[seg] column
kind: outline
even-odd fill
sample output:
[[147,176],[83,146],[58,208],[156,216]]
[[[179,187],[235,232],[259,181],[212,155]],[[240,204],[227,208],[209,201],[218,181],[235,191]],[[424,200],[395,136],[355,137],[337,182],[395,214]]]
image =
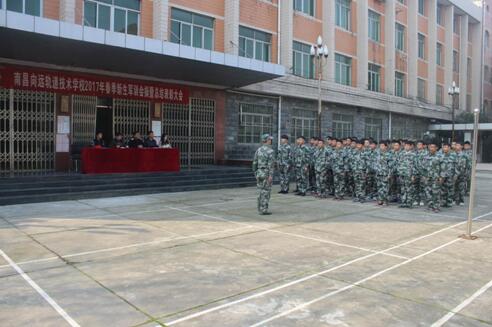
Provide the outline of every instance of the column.
[[60,0],[60,20],[69,23],[75,23],[75,13],[76,11],[75,0]]
[[482,78],[481,74],[482,66],[482,58],[481,47],[482,43],[481,30],[481,24],[478,23],[470,25],[469,33],[471,33],[473,47],[472,49],[471,58],[472,62],[471,67],[471,84],[472,88],[471,99],[472,110],[476,108],[480,108],[484,105],[481,102],[481,98]]
[[323,30],[322,30],[324,42],[327,44],[329,50],[329,54],[326,65],[324,66],[323,73],[323,79],[333,82],[335,81],[335,0],[325,0],[323,3],[322,12]]
[[386,1],[385,6],[385,69],[385,94],[394,94],[395,74],[395,1]]
[[293,64],[292,60],[293,42],[293,0],[282,0],[280,4],[279,0],[280,11],[280,32],[279,30],[280,38],[280,64],[286,67],[287,72],[292,70]]
[[444,77],[445,82],[444,87],[444,97],[443,101],[446,106],[452,106],[452,97],[447,95],[447,89],[451,86],[453,79],[453,39],[454,31],[453,33],[454,11],[454,6],[446,6],[443,11],[444,11],[445,34],[444,57],[444,64],[445,68]]
[[461,15],[460,18],[460,69],[459,77],[460,95],[460,100],[459,109],[466,111],[470,109],[467,107],[468,71],[468,23],[468,15]]
[[224,39],[224,43],[225,53],[236,55],[240,54],[239,53],[239,24],[240,4],[239,0],[225,0],[225,16]]
[[417,90],[418,64],[418,13],[417,0],[413,1],[407,1],[408,5],[408,34],[407,32],[408,40],[408,49],[407,70],[408,74],[407,78],[408,90],[408,96],[412,98],[416,98],[418,93]]
[[167,41],[168,39],[169,13],[169,0],[153,0],[153,37],[160,40]]
[[357,87],[364,89],[367,89],[368,85],[368,5],[367,1],[357,1],[357,68]]
[[428,0],[429,15],[428,16],[428,73],[427,94],[427,98],[431,103],[435,103],[436,99],[436,66],[437,68],[436,59],[436,54],[437,32],[437,0]]

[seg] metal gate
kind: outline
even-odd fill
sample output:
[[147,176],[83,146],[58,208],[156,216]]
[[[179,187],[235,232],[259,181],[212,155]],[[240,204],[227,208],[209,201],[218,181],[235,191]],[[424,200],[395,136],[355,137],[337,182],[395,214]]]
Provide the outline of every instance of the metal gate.
[[143,136],[149,130],[150,120],[150,102],[124,99],[113,99],[113,122],[114,120],[113,129],[114,133],[122,133],[126,138],[130,138],[134,131],[139,131]]
[[50,171],[54,170],[55,160],[55,95],[50,93],[0,89],[0,172],[31,172]]
[[91,144],[95,136],[97,107],[97,97],[74,95],[72,99],[72,144],[79,146],[87,146]]
[[162,117],[163,134],[168,134],[170,138],[172,145],[180,150],[181,156],[181,164],[186,165],[190,164],[193,166],[214,164],[215,158],[215,100],[205,99],[190,98],[190,105],[185,105],[169,104],[163,103],[162,108],[163,112]]

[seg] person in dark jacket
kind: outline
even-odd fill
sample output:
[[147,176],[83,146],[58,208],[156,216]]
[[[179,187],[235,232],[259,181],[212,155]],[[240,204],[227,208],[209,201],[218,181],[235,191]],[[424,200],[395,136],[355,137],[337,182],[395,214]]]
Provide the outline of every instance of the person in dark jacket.
[[126,148],[126,145],[124,141],[123,134],[119,133],[117,133],[115,134],[115,138],[113,141],[111,145],[111,147],[116,148]]
[[170,148],[172,147],[171,143],[169,139],[169,135],[168,134],[164,134],[162,137],[161,142],[161,146],[164,148]]
[[128,143],[128,147],[133,148],[142,148],[144,147],[144,143],[141,136],[140,132],[136,131],[131,135],[133,135],[129,142]]
[[105,143],[103,137],[103,133],[101,131],[97,131],[96,134],[95,139],[93,141],[92,146],[98,148],[105,147]]
[[147,134],[147,137],[144,142],[144,147],[149,148],[154,148],[159,147],[159,146],[156,139],[155,138],[154,133],[153,131],[149,131]]

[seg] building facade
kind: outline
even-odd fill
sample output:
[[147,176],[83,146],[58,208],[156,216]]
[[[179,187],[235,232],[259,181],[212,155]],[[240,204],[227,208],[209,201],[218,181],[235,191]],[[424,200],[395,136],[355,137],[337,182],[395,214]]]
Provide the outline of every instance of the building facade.
[[[454,81],[462,90],[456,105],[459,113],[481,105],[482,35],[485,51],[483,111],[492,110],[492,53],[489,39],[491,20],[490,11],[485,9],[485,27],[482,34],[482,8],[470,0],[216,0],[202,1],[180,0],[0,0],[0,68],[5,74],[0,91],[0,171],[67,170],[77,148],[89,144],[96,130],[103,130],[109,139],[117,132],[145,131],[153,128],[158,135],[166,133],[181,150],[183,163],[204,164],[250,160],[262,133],[287,134],[292,137],[323,135],[386,138],[422,138],[432,121],[450,121],[452,101],[446,90]],[[55,74],[79,80],[84,76],[97,87],[114,83],[114,87],[90,92],[79,88],[64,91],[46,87],[45,77]],[[321,66],[316,66],[309,50],[320,35],[330,51]],[[166,95],[166,89],[182,91],[185,96],[180,100]],[[42,83],[22,82],[23,73],[30,80],[43,76]],[[137,95],[128,95],[131,85],[137,86]],[[28,121],[47,121],[42,127]],[[318,113],[318,97],[321,97],[321,117]]]

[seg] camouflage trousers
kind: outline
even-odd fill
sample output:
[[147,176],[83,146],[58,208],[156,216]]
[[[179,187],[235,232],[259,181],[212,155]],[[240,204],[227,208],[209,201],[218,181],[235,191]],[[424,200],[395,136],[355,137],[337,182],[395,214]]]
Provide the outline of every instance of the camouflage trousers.
[[372,199],[373,198],[377,196],[377,187],[376,176],[374,172],[371,172],[367,175],[366,192],[367,197]]
[[429,179],[425,181],[425,191],[427,204],[430,209],[439,209],[441,204],[441,185],[439,181],[439,179],[435,178],[433,179]]
[[416,177],[415,175],[414,188],[414,193],[413,197],[416,202],[421,203],[419,202],[424,202],[426,197],[425,194],[425,182],[423,177],[419,175],[417,175]]
[[398,175],[392,175],[391,179],[390,180],[390,197],[393,199],[400,199],[401,191],[401,186],[400,181]]
[[411,176],[401,176],[400,178],[401,192],[400,190],[401,200],[401,204],[405,206],[411,207],[413,205],[414,199],[414,181]]
[[377,191],[377,200],[380,202],[388,203],[389,199],[388,200],[389,194],[389,176],[385,175],[377,175],[376,177]]
[[471,172],[467,172],[466,183],[466,194],[468,195],[470,193],[471,179]]
[[269,204],[270,197],[272,185],[268,180],[268,178],[257,178],[258,203],[258,211],[261,213],[267,212]]
[[344,196],[345,194],[345,180],[346,182],[345,174],[343,173],[335,173],[333,174],[334,182],[334,191],[335,197],[340,198]]
[[302,193],[306,193],[308,188],[309,173],[309,169],[308,166],[299,166],[301,167],[296,167],[295,171],[296,173],[296,179],[297,187],[298,191]]
[[456,181],[455,184],[455,191],[454,189],[455,195],[455,200],[456,204],[464,203],[464,199],[466,194],[466,179],[464,175],[459,175],[461,176],[458,176]]
[[316,171],[316,191],[318,195],[323,197],[327,196],[327,179],[328,173],[327,169],[324,169]]
[[280,187],[281,191],[289,192],[290,174],[290,165],[279,165],[279,171]]
[[359,172],[355,172],[353,175],[354,181],[354,194],[357,199],[361,200],[365,199],[366,191],[366,185],[367,175],[363,173]]
[[327,192],[330,194],[334,194],[334,178],[333,171],[330,169],[328,169],[327,172]]
[[310,165],[309,168],[309,190],[313,190],[313,192],[316,188],[316,173],[314,167],[315,166]]
[[345,192],[347,196],[353,196],[354,194],[355,188],[355,184],[354,177],[352,171],[348,171],[345,176]]
[[441,195],[442,205],[445,206],[452,206],[455,200],[454,197],[454,178],[452,177],[445,177],[441,186]]

